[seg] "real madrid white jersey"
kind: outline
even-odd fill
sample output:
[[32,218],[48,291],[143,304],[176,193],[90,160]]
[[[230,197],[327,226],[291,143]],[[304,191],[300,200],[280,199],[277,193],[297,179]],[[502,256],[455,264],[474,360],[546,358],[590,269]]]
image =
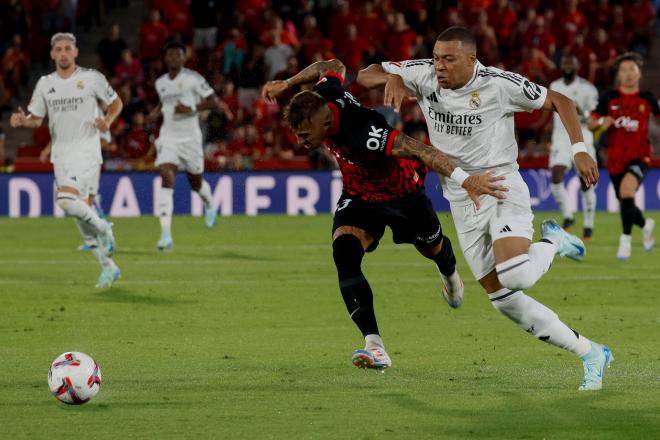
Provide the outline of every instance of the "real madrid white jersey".
[[[456,165],[471,173],[475,173],[498,169],[502,172],[517,170],[518,148],[514,131],[514,112],[531,111],[541,108],[547,96],[547,89],[530,81],[518,74],[475,63],[473,75],[469,82],[459,90],[442,89],[438,83],[432,59],[421,59],[396,62],[383,62],[382,66],[386,72],[400,75],[408,88],[416,97],[425,116],[432,145],[450,157]],[[450,201],[469,200],[466,192],[451,180],[443,179],[444,196]]]
[[48,116],[52,141],[51,162],[63,164],[74,164],[78,166],[90,166],[102,163],[100,134],[95,125],[96,118],[101,115],[99,101],[108,106],[117,98],[117,94],[102,74],[96,70],[77,67],[70,77],[63,79],[55,72],[41,77],[38,81],[28,108],[29,112],[38,117]]
[[175,108],[178,103],[191,107],[195,107],[205,98],[215,93],[205,79],[198,73],[184,67],[173,80],[167,73],[158,78],[155,84],[162,106],[163,122],[160,132],[160,137],[179,139],[201,139],[201,131],[197,112],[188,114],[175,114]]
[[[587,118],[596,107],[598,103],[599,96],[598,91],[595,86],[585,79],[577,76],[570,84],[566,84],[562,78],[558,79],[551,83],[549,88],[562,94],[573,100],[579,109],[583,137],[586,145],[589,146],[593,145],[593,134],[587,127],[586,122]],[[558,114],[556,112],[553,117],[552,145],[558,147],[570,147],[571,143],[566,130]]]

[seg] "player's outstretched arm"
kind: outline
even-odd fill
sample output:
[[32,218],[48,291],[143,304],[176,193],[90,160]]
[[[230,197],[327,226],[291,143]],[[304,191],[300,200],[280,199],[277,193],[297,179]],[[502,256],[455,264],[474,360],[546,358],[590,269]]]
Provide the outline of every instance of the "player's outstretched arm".
[[478,210],[480,206],[479,196],[484,195],[489,195],[501,199],[505,198],[503,193],[509,190],[505,187],[500,185],[497,182],[504,180],[505,176],[495,176],[490,173],[482,175],[470,175],[460,168],[454,166],[450,159],[445,154],[434,148],[426,145],[400,132],[395,137],[392,145],[391,156],[414,159],[424,162],[428,167],[453,180],[463,187],[475,204]]
[[43,119],[42,117],[37,117],[31,114],[26,115],[23,109],[19,105],[17,112],[12,113],[10,120],[10,126],[13,128],[23,127],[28,128],[35,128],[41,126]]
[[381,65],[377,64],[373,64],[359,71],[356,81],[363,86],[370,89],[384,86],[384,105],[393,107],[396,112],[399,112],[402,104],[404,100],[414,99],[410,91],[406,86],[401,76],[396,74],[392,74],[385,71]]
[[222,111],[221,105],[218,97],[215,93],[210,95],[202,100],[195,110],[199,111],[212,110],[219,112]]
[[270,81],[263,86],[262,91],[262,96],[268,103],[275,103],[278,96],[290,88],[300,85],[316,82],[324,75],[330,72],[338,73],[343,79],[346,70],[344,65],[340,60],[334,59],[332,60],[315,62],[292,77],[285,80]]
[[576,105],[571,99],[558,92],[552,90],[548,90],[547,98],[542,108],[545,110],[551,110],[557,112],[569,136],[572,146],[574,161],[579,174],[583,180],[588,188],[598,182],[598,167],[596,163],[588,154],[584,143]]

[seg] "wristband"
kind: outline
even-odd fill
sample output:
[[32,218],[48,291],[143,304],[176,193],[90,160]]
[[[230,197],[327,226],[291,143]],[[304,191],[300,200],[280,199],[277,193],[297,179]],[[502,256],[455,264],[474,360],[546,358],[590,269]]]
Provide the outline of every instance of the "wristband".
[[459,167],[456,167],[453,171],[450,176],[450,180],[451,179],[457,183],[461,188],[464,182],[464,181],[471,176]]
[[572,153],[574,157],[577,153],[583,152],[585,153],[588,151],[584,142],[578,142],[574,144],[573,144],[571,148],[572,148]]

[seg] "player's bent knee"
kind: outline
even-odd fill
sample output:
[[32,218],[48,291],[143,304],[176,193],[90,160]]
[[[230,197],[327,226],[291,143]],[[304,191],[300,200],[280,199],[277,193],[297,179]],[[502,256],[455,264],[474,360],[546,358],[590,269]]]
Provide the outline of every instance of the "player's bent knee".
[[522,290],[530,288],[534,285],[538,278],[533,270],[528,254],[523,254],[512,258],[502,263],[496,265],[497,276],[502,286],[508,289],[515,290]]
[[332,245],[333,249],[333,257],[338,273],[340,279],[354,276],[361,272],[361,262],[364,255],[364,250],[360,239],[354,235],[350,234],[342,234],[334,240]]
[[79,199],[75,194],[66,192],[59,192],[57,195],[57,203],[60,208],[67,214],[71,215],[74,203]]

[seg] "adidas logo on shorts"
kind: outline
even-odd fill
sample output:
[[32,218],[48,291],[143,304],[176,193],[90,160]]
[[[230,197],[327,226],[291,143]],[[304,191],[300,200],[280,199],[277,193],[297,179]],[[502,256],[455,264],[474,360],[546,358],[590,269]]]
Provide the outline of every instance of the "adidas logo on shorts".
[[506,225],[498,232],[501,233],[512,232],[511,228],[507,225]]

